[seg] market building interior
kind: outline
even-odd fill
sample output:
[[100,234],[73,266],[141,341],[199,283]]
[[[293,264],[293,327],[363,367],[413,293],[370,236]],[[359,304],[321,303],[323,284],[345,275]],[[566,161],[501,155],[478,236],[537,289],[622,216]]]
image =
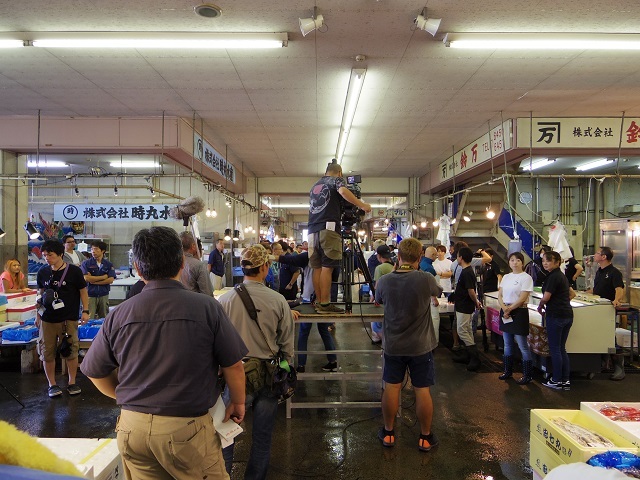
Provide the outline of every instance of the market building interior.
[[[476,337],[484,346],[480,371],[474,375],[451,363],[450,311],[442,311],[440,346],[436,350],[437,385],[433,388],[435,429],[441,433],[441,446],[425,455],[401,441],[417,432],[410,384],[403,393],[399,447],[391,455],[374,437],[381,421],[378,347],[370,344],[367,313],[338,324],[333,334],[343,354],[341,371],[301,381],[293,402],[279,411],[269,478],[405,478],[536,479],[567,459],[536,460],[530,411],[534,409],[580,410],[582,402],[631,402],[637,399],[640,290],[640,52],[640,13],[632,1],[514,2],[327,0],[323,3],[246,1],[201,5],[183,0],[87,3],[65,0],[21,2],[0,9],[0,260],[19,259],[32,287],[42,262],[41,241],[73,231],[81,250],[90,250],[91,241],[102,240],[119,275],[109,297],[112,307],[123,301],[135,278],[128,254],[136,231],[155,225],[192,230],[201,240],[206,258],[219,238],[225,242],[227,288],[241,280],[240,255],[243,248],[264,239],[301,243],[307,239],[310,189],[334,157],[371,209],[353,230],[368,258],[377,239],[394,247],[400,238],[415,237],[426,245],[463,240],[474,250],[491,247],[504,274],[509,271],[507,256],[517,244],[528,264],[557,228],[562,228],[578,262],[591,266],[596,249],[609,245],[625,281],[624,313],[608,304],[582,308],[582,328],[575,328],[568,353],[580,356],[570,392],[556,392],[539,384],[549,371],[539,361],[533,383],[522,387],[499,381],[502,343],[488,310]],[[45,395],[43,373],[20,373],[38,366],[24,360],[24,349],[0,344],[0,418],[39,438],[112,438],[118,408],[79,374],[82,398],[65,397],[54,403]],[[203,198],[204,208],[186,223],[170,216],[171,208],[193,196]],[[624,381],[610,382],[612,367],[602,356],[616,351],[616,337],[626,356]],[[242,478],[250,437],[239,440],[232,478]],[[591,286],[586,268],[576,285],[582,292]],[[308,350],[322,348],[312,334]],[[294,404],[307,400],[317,409]]]

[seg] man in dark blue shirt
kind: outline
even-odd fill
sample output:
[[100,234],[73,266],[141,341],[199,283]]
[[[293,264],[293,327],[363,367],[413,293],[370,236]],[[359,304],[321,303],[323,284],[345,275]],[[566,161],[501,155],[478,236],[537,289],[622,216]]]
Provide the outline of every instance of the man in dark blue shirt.
[[212,282],[214,290],[219,290],[223,287],[222,283],[224,274],[224,259],[223,255],[224,247],[224,243],[223,239],[218,239],[215,245],[215,247],[209,255],[208,264],[208,269],[210,273],[213,273],[214,277]]
[[101,241],[94,241],[91,247],[92,258],[85,260],[80,267],[88,285],[89,305],[89,318],[105,318],[108,312],[108,297],[110,290],[110,286],[116,278],[116,274],[113,264],[104,258],[104,254],[107,248],[106,242]]

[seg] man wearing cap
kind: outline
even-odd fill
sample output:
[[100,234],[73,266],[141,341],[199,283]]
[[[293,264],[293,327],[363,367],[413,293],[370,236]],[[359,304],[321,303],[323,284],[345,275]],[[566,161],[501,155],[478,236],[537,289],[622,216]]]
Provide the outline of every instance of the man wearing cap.
[[[392,254],[390,247],[384,244],[377,247],[376,252],[376,256],[379,264],[375,269],[373,278],[374,282],[374,287],[377,288],[378,280],[383,276],[393,271],[394,265],[391,260]],[[372,343],[379,344],[382,342],[382,322],[371,322],[372,336]],[[370,301],[374,301],[373,295]]]
[[230,402],[226,407],[225,421],[231,418],[238,424],[243,420],[245,411],[245,378],[242,360],[248,350],[218,302],[211,297],[187,290],[179,280],[184,260],[182,244],[178,234],[171,228],[160,226],[141,230],[135,236],[132,243],[135,269],[147,285],[140,293],[119,305],[107,318],[82,362],[81,369],[104,395],[114,398],[122,410],[116,426],[118,445],[122,458],[126,478],[229,479],[221,453],[221,443],[209,412],[220,393],[216,383],[217,373],[221,369],[230,393]]
[[[269,253],[262,245],[256,244],[243,251],[241,264],[244,275],[244,284],[258,312],[257,319],[260,326],[251,318],[240,296],[234,289],[221,296],[219,301],[248,348],[247,357],[268,361],[278,352],[290,362],[294,348],[294,320],[299,313],[292,310],[282,295],[266,286],[264,282],[269,270]],[[250,454],[245,473],[245,479],[264,479],[267,474],[270,458],[272,434],[277,414],[278,398],[272,395],[268,385],[255,392],[247,392],[247,405],[252,405],[253,414],[252,425],[252,441]]]
[[333,270],[341,266],[343,247],[341,232],[341,206],[340,197],[367,212],[371,211],[371,206],[357,198],[347,187],[345,180],[342,176],[342,167],[337,163],[332,162],[328,165],[324,176],[314,184],[310,192],[310,203],[308,227],[309,237],[309,261],[313,271],[313,282],[318,302],[316,310],[318,314],[341,314],[345,311],[330,302],[331,292],[331,279]]

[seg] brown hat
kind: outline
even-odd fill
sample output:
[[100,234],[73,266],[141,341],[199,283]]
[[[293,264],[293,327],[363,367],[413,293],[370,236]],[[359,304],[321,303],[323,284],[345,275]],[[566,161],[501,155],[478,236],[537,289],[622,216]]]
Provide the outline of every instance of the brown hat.
[[256,268],[261,266],[265,264],[269,259],[269,253],[262,245],[258,244],[254,244],[244,250],[242,254],[242,261],[241,263],[243,267]]

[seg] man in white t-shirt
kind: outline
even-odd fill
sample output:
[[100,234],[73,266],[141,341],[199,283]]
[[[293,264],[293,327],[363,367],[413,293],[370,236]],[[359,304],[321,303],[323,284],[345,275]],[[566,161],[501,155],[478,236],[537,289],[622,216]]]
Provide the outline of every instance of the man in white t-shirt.
[[452,291],[451,280],[453,273],[451,270],[452,261],[446,257],[447,253],[447,248],[443,245],[439,245],[436,247],[437,253],[437,259],[433,261],[433,266],[437,274],[436,279],[446,295]]
[[65,251],[64,253],[63,260],[65,263],[72,264],[78,266],[85,260],[84,256],[78,253],[75,249],[76,245],[76,241],[72,235],[65,235],[62,239],[64,246]]

